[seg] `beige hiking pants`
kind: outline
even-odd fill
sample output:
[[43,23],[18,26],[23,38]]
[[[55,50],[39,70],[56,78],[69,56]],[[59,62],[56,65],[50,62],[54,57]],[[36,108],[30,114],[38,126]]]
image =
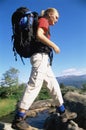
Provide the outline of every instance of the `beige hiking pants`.
[[54,103],[58,106],[63,104],[63,100],[59,84],[58,84],[57,80],[54,75],[52,71],[51,67],[49,63],[49,56],[47,54],[43,53],[38,53],[34,54],[31,58],[31,62],[32,66],[31,74],[29,80],[29,81],[26,87],[22,98],[20,102],[19,107],[23,109],[28,110],[34,101],[35,99],[38,95],[42,87],[43,81],[45,82],[48,89],[49,89],[50,95],[51,93],[53,100],[54,98]]

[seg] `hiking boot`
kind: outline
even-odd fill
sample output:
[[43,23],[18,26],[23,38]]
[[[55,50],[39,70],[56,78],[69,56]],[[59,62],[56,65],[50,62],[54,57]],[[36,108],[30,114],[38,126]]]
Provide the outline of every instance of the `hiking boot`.
[[24,118],[20,118],[16,117],[15,118],[12,123],[12,126],[10,126],[14,129],[21,130],[38,130],[38,129],[31,126],[26,122]]
[[74,119],[77,117],[77,114],[73,112],[70,112],[66,111],[60,115],[61,119],[61,121],[65,123],[66,122],[69,120]]

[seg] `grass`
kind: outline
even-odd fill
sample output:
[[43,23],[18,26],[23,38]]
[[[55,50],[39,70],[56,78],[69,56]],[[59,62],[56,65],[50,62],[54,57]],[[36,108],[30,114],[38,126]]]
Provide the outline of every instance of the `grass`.
[[15,99],[10,99],[12,98],[8,99],[10,98],[6,99],[0,99],[0,118],[7,115],[15,110],[15,108],[17,100]]

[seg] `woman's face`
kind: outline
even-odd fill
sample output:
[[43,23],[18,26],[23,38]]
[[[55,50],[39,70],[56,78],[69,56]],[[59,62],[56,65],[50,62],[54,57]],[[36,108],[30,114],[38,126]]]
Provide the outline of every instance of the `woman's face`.
[[54,25],[58,20],[59,16],[57,12],[53,12],[52,14],[52,11],[49,15],[49,19],[48,22],[49,20],[49,25]]

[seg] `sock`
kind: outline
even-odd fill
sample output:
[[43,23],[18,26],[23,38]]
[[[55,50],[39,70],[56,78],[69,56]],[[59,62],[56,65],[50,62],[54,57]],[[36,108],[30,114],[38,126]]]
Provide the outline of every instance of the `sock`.
[[65,108],[64,105],[62,105],[58,107],[57,106],[56,111],[57,111],[61,114],[65,112]]
[[23,118],[24,117],[26,113],[24,112],[17,111],[17,115],[18,117],[22,117]]

